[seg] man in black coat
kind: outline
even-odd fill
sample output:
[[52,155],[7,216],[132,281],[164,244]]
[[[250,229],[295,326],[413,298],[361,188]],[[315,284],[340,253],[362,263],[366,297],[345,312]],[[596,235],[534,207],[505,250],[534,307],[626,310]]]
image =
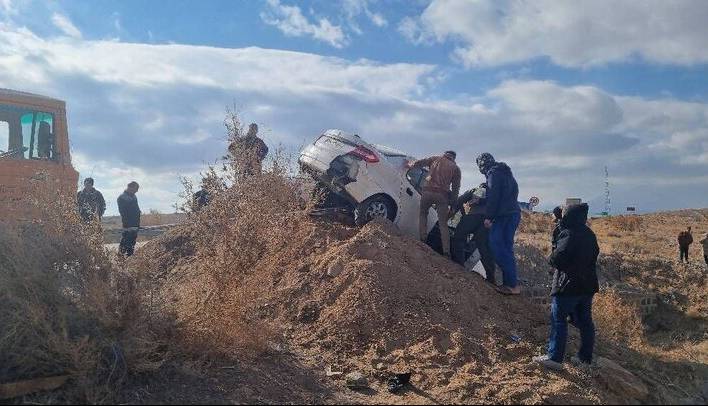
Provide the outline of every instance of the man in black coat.
[[[486,184],[482,183],[478,187],[465,192],[457,201],[454,211],[462,211],[463,215],[455,230],[453,241],[453,260],[463,266],[466,260],[464,249],[470,234],[473,234],[473,238],[475,245],[479,251],[482,263],[486,273],[486,280],[493,285],[496,285],[495,272],[496,264],[489,245],[489,234],[488,229],[484,226],[484,222],[486,211]],[[468,204],[469,210],[465,212],[464,204]]]
[[104,214],[106,209],[106,204],[103,196],[99,191],[94,188],[94,181],[91,177],[84,180],[84,189],[77,193],[77,203],[80,216],[85,223],[89,223],[97,220],[100,221]]
[[141,213],[136,195],[139,189],[138,183],[133,181],[129,183],[126,190],[121,194],[117,200],[119,211],[121,217],[123,229],[122,238],[120,243],[119,252],[125,256],[129,256],[133,255],[138,235]]
[[534,361],[550,369],[562,370],[568,331],[568,316],[572,318],[574,326],[580,330],[581,338],[581,347],[577,356],[572,358],[571,362],[579,366],[592,364],[595,335],[595,329],[592,317],[592,303],[594,295],[599,289],[596,264],[599,253],[599,248],[595,234],[587,225],[588,204],[569,205],[565,210],[560,224],[561,228],[556,245],[548,262],[555,268],[551,296],[553,297],[551,309],[551,330],[548,348],[548,355],[534,358]]

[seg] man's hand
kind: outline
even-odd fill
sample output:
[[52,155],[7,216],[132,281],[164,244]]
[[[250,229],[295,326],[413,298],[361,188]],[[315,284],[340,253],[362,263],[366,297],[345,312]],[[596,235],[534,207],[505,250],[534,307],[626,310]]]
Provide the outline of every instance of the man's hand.
[[492,228],[493,222],[493,221],[489,219],[485,219],[484,224],[485,228],[490,229]]

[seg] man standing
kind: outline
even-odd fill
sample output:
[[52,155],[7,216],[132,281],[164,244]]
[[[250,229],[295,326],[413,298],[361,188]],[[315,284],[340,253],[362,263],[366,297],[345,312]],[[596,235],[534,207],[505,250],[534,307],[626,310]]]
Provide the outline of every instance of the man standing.
[[[473,234],[473,238],[481,257],[481,261],[485,270],[487,282],[496,286],[495,271],[495,264],[493,255],[489,246],[488,231],[484,224],[484,220],[486,212],[486,184],[482,183],[476,188],[470,190],[463,194],[457,201],[454,211],[462,211],[463,215],[455,230],[455,234],[453,238],[453,247],[454,261],[463,266],[466,260],[464,248],[470,234]],[[465,213],[464,204],[468,204],[469,208]]]
[[693,239],[690,225],[686,230],[679,233],[678,238],[678,242],[680,250],[680,262],[684,262],[684,257],[687,264],[689,261],[689,246],[693,243]]
[[97,220],[100,221],[105,212],[106,206],[104,198],[100,192],[94,188],[94,179],[90,178],[86,178],[84,181],[84,188],[77,193],[77,204],[80,216],[85,223],[90,223]]
[[123,229],[122,238],[120,244],[119,251],[122,255],[129,256],[133,255],[135,246],[137,240],[140,223],[141,213],[136,195],[139,189],[139,184],[134,181],[129,183],[123,194],[121,194],[117,200],[119,211],[121,217]]
[[707,266],[708,264],[708,233],[706,233],[706,235],[703,240],[700,241],[703,247],[704,260],[705,260]]
[[268,147],[262,139],[257,136],[258,132],[258,125],[255,123],[251,123],[247,134],[234,140],[229,147],[229,151],[239,167],[240,172],[245,175],[251,175],[262,172],[262,163],[266,157],[269,151]]
[[518,185],[509,166],[502,162],[496,162],[493,156],[488,153],[482,153],[476,161],[480,171],[487,178],[487,198],[486,202],[485,227],[491,230],[489,238],[491,248],[497,263],[503,271],[503,285],[498,288],[498,292],[507,295],[520,295],[520,289],[517,285],[517,276],[516,261],[514,255],[514,237],[521,218],[521,212],[518,202]]
[[447,151],[441,156],[435,156],[419,160],[408,166],[412,168],[429,167],[429,172],[423,190],[420,204],[419,221],[420,239],[426,242],[428,233],[427,227],[428,211],[434,204],[438,215],[438,222],[440,230],[443,254],[450,259],[450,238],[447,224],[450,212],[450,206],[456,206],[461,180],[461,171],[455,162],[457,154],[453,151]]
[[534,361],[550,369],[562,370],[565,353],[568,330],[568,317],[572,317],[572,324],[580,330],[581,338],[581,346],[578,355],[572,358],[572,363],[578,366],[590,365],[592,363],[595,335],[595,328],[592,318],[592,303],[594,295],[599,289],[596,266],[599,253],[599,248],[595,234],[587,225],[588,205],[584,204],[567,206],[561,222],[561,230],[556,246],[551,255],[549,262],[555,269],[551,294],[552,298],[551,313],[551,329],[547,355],[533,358]]

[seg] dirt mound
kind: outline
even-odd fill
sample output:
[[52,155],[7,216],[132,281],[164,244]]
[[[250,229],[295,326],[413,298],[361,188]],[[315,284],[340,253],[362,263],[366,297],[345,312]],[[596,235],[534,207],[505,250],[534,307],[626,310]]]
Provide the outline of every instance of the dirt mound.
[[[418,241],[401,235],[390,222],[374,222],[360,230],[303,220],[292,236],[274,252],[263,255],[250,272],[244,275],[232,292],[234,298],[248,297],[237,301],[251,321],[266,324],[277,333],[270,337],[270,346],[300,354],[312,369],[323,370],[327,365],[346,372],[359,371],[368,376],[376,392],[362,401],[389,402],[479,402],[483,401],[531,403],[565,401],[599,402],[598,393],[577,374],[551,375],[528,362],[531,356],[542,352],[547,332],[546,316],[523,298],[507,298],[499,295],[480,277],[452,264]],[[163,276],[161,295],[176,310],[183,322],[208,323],[212,315],[206,311],[209,293],[218,287],[197,272],[193,256],[182,257],[171,270],[165,270],[162,252],[180,236],[170,235],[149,245],[144,253],[155,259],[150,268]],[[389,372],[413,371],[413,383],[420,390],[397,398],[384,393],[382,382]]]

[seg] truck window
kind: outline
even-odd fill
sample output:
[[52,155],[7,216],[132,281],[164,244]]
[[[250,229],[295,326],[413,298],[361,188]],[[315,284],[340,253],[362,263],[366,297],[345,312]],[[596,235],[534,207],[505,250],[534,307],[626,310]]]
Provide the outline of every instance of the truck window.
[[58,156],[57,152],[53,114],[12,105],[4,105],[0,106],[0,150],[1,158],[44,160],[56,160]]

